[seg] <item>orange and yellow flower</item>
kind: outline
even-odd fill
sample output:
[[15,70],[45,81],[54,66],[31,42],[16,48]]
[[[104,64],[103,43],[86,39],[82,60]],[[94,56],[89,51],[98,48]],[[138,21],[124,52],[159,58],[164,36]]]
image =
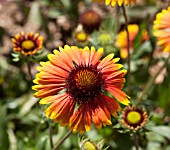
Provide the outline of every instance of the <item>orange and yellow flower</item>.
[[120,7],[121,6],[123,5],[121,4],[130,5],[134,3],[135,5],[136,1],[137,0],[93,0],[93,2],[96,2],[101,3],[105,2],[105,5],[111,5],[113,8],[117,3]]
[[13,37],[15,38],[12,38],[13,46],[14,51],[19,52],[24,55],[26,56],[35,54],[36,52],[42,48],[43,42],[43,38],[41,35],[40,37],[38,33],[34,34],[33,32],[29,32],[26,34],[23,32],[19,33],[21,34],[17,34]]
[[[115,45],[120,48],[120,55],[122,59],[126,59],[128,55],[127,44],[127,32],[124,30],[120,32],[117,37]],[[134,51],[133,50],[133,47],[134,41],[138,34],[139,30],[139,26],[136,24],[131,24],[129,25],[128,26],[129,35],[130,41],[130,52]],[[145,30],[143,30],[142,33],[141,43],[147,40],[148,38],[148,32]]]
[[[34,95],[38,98],[43,98],[40,100],[40,104],[50,104],[46,111],[46,116],[51,118],[58,122],[63,126],[68,125],[68,128],[72,130],[74,133],[80,131],[80,133],[84,133],[84,131],[89,131],[93,122],[96,127],[100,128],[104,125],[111,125],[111,114],[115,116],[120,109],[120,107],[116,99],[121,103],[125,105],[129,105],[129,101],[126,94],[122,90],[125,79],[123,78],[127,71],[125,70],[118,70],[123,67],[121,64],[117,64],[120,58],[113,58],[114,54],[109,55],[100,61],[103,53],[103,48],[99,48],[97,52],[94,47],[86,47],[82,49],[75,46],[69,46],[67,45],[63,47],[65,48],[59,47],[59,51],[54,49],[54,54],[48,54],[49,62],[41,62],[41,67],[36,67],[40,72],[36,76],[34,83],[38,85],[33,85],[33,89],[38,91]],[[114,97],[114,99],[106,95],[106,91],[110,92]]]
[[168,9],[163,9],[162,12],[158,13],[156,16],[156,20],[154,21],[154,25],[153,27],[154,31],[154,35],[156,36],[158,40],[157,44],[162,47],[165,52],[170,52],[170,23],[169,25],[170,19],[170,7],[166,8]]
[[141,108],[140,108],[133,106],[128,106],[130,107],[126,107],[123,111],[122,113],[122,117],[121,121],[125,127],[126,127],[134,131],[136,131],[144,126],[146,122],[148,117],[146,112]]

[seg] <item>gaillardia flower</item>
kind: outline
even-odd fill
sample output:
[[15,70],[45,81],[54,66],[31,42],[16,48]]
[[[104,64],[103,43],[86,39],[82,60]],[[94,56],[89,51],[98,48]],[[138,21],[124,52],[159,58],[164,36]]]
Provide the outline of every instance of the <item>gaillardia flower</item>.
[[153,27],[154,31],[154,35],[156,36],[158,40],[157,44],[162,47],[165,52],[170,52],[170,23],[169,25],[170,19],[170,7],[166,8],[168,9],[163,9],[162,12],[158,13],[156,16],[156,20],[154,21],[154,25]]
[[96,2],[101,3],[105,2],[105,5],[111,5],[113,8],[117,3],[120,7],[121,6],[123,5],[121,4],[130,5],[134,3],[136,3],[136,0],[93,0],[93,2]]
[[99,150],[98,146],[99,147],[97,144],[86,139],[84,140],[80,143],[80,149],[83,150]]
[[74,36],[74,40],[78,43],[83,45],[88,43],[89,37],[89,36],[86,32],[82,30],[82,31],[75,32],[73,36]]
[[127,108],[126,106],[122,113],[122,119],[121,121],[124,125],[125,126],[130,129],[134,131],[136,131],[141,128],[143,127],[146,122],[148,117],[146,112],[141,108],[136,107],[132,106],[128,106]]
[[12,38],[13,46],[14,51],[19,52],[24,55],[26,56],[35,54],[36,52],[42,48],[43,41],[43,37],[41,35],[40,37],[38,33],[34,34],[33,32],[29,32],[26,34],[23,32],[19,33],[21,34],[17,34],[13,37],[15,38]]
[[83,26],[86,30],[91,31],[92,31],[99,28],[99,27],[101,23],[101,17],[96,11],[92,10],[88,10],[86,11],[80,15],[79,20],[79,21]]
[[103,50],[101,47],[97,52],[94,47],[81,49],[75,46],[70,47],[67,45],[63,47],[65,48],[59,47],[59,51],[54,49],[54,54],[48,54],[49,61],[39,63],[43,66],[36,68],[41,72],[36,75],[36,78],[33,83],[38,84],[33,86],[33,90],[37,90],[34,97],[41,98],[40,104],[51,104],[46,110],[46,116],[51,118],[55,120],[55,122],[60,122],[60,125],[63,126],[68,125],[68,128],[73,130],[74,133],[80,130],[80,133],[84,133],[84,131],[89,131],[93,122],[96,127],[101,129],[102,125],[111,125],[111,114],[116,115],[120,108],[120,107],[116,100],[106,95],[105,96],[106,91],[110,92],[118,101],[125,105],[129,105],[129,100],[127,99],[127,95],[121,90],[125,81],[124,76],[126,74],[126,70],[119,70],[123,65],[115,63],[120,60],[117,58],[113,58],[114,54],[109,55],[100,61],[101,56],[102,57]]
[[[128,55],[127,44],[127,32],[124,30],[120,32],[117,37],[115,45],[120,48],[120,55],[122,59],[126,59]],[[136,24],[131,24],[129,25],[128,26],[129,35],[130,41],[130,52],[134,51],[133,50],[133,47],[134,41],[138,34],[139,30],[139,26]],[[145,30],[142,31],[141,43],[147,40],[148,38],[148,32]]]

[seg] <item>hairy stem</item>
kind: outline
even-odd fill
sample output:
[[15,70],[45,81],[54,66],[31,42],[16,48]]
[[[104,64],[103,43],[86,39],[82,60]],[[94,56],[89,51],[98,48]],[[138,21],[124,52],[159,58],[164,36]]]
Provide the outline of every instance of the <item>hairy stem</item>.
[[131,68],[130,63],[131,59],[130,54],[130,38],[128,28],[128,18],[126,12],[125,6],[123,5],[122,4],[122,9],[125,21],[125,28],[127,35],[127,44],[128,58],[128,84],[127,82],[128,86],[127,84],[128,88],[128,92],[130,95],[131,86],[130,88],[131,80]]
[[57,150],[58,147],[71,135],[72,131],[71,129],[58,143],[54,146],[52,150]]
[[136,150],[140,149],[139,148],[138,140],[138,136],[137,133],[134,133],[134,141]]
[[50,121],[48,122],[49,124],[49,137],[51,149],[54,147],[53,142],[52,136],[53,134],[53,129],[50,123]]
[[33,78],[31,71],[31,66],[29,61],[25,62],[27,63],[28,73],[32,82]]

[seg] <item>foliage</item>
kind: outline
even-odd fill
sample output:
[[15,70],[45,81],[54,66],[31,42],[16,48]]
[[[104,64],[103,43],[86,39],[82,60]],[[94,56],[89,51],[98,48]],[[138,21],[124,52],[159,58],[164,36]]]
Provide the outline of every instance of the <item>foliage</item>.
[[[115,56],[120,57],[120,48],[114,45],[118,34],[125,28],[125,23],[121,8],[117,6],[113,8],[110,6],[100,5],[89,0],[40,0],[33,0],[31,1],[4,1],[0,2],[0,89],[0,150],[50,150],[51,146],[49,136],[51,134],[54,145],[68,132],[66,128],[62,127],[45,117],[44,111],[45,107],[39,105],[38,99],[34,98],[32,88],[33,83],[27,68],[27,61],[29,60],[33,77],[34,79],[37,72],[35,68],[38,66],[40,61],[47,60],[47,54],[52,52],[52,50],[64,45],[79,45],[83,47],[80,43],[75,42],[73,35],[80,23],[79,20],[80,15],[86,10],[92,9],[98,12],[102,18],[99,29],[91,31],[86,30],[90,36],[87,46],[103,47],[106,55],[113,52]],[[136,101],[140,96],[150,80],[154,76],[152,72],[157,71],[154,67],[161,68],[157,63],[165,61],[167,55],[160,51],[157,45],[157,39],[153,36],[153,32],[152,28],[156,13],[167,7],[169,2],[158,0],[141,0],[135,5],[126,7],[129,21],[129,24],[139,24],[139,31],[133,43],[133,51],[131,54],[131,89],[129,94],[131,98],[131,104],[135,104]],[[139,142],[140,149],[153,150],[170,150],[170,90],[170,65],[167,62],[166,73],[160,72],[158,82],[153,82],[148,91],[144,94],[140,103],[146,110],[149,116],[148,122],[144,128],[138,132]],[[134,141],[132,133],[126,130],[118,120],[112,118],[113,125],[104,127],[99,129],[92,127],[91,131],[79,136],[79,133],[70,135],[58,149],[80,149],[82,142],[85,139],[98,144],[101,149],[116,150],[131,150],[135,148]],[[23,31],[31,31],[38,33],[44,37],[44,47],[35,55],[27,60],[19,54],[13,52],[11,38],[17,33]],[[141,43],[143,29],[147,30],[149,38],[145,42]],[[128,69],[127,59],[121,59],[120,62]],[[125,84],[124,91],[128,92],[128,76]],[[104,37],[100,36],[104,33]]]

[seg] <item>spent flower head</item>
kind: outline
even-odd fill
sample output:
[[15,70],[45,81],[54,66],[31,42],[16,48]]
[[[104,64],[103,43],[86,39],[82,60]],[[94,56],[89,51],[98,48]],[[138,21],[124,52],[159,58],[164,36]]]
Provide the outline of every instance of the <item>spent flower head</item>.
[[101,17],[96,11],[92,10],[88,10],[86,11],[80,15],[79,20],[79,21],[83,26],[84,28],[90,32],[96,29],[98,29],[101,23]]

